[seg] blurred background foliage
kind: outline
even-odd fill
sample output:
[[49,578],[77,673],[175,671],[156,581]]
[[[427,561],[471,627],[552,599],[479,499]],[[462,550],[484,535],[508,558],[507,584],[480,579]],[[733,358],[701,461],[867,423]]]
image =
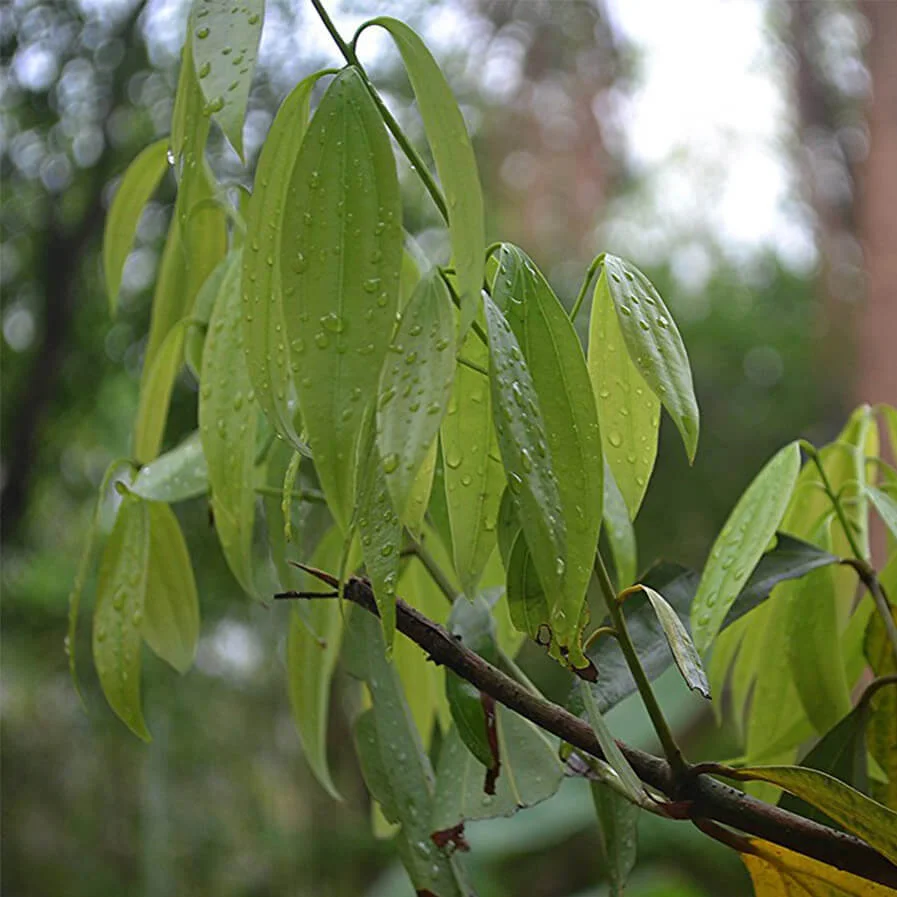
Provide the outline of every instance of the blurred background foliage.
[[[110,459],[128,453],[153,280],[170,211],[171,183],[150,203],[126,267],[119,314],[109,322],[99,259],[104,214],[118,177],[141,148],[167,132],[187,11],[185,0],[15,0],[0,7],[0,172],[0,282],[2,286],[2,869],[4,894],[395,895],[408,888],[388,846],[369,834],[369,810],[338,701],[330,743],[343,805],[331,802],[305,768],[287,706],[282,663],[286,610],[248,605],[223,564],[202,499],[178,508],[196,569],[205,622],[196,668],[182,679],[146,654],[146,716],[156,739],[145,748],[114,719],[85,669],[86,714],[70,686],[62,647],[67,599],[99,481]],[[424,34],[451,78],[476,141],[488,206],[488,237],[520,242],[570,303],[589,259],[602,249],[629,256],[652,276],[680,323],[693,363],[703,418],[701,448],[692,469],[665,423],[657,471],[637,525],[642,566],[660,556],[698,565],[737,496],[772,450],[799,434],[818,442],[832,438],[852,403],[897,398],[894,352],[897,230],[897,92],[897,3],[690,0],[672,9],[656,0],[429,0],[334,0],[328,5],[344,35],[369,16],[385,12],[407,20]],[[588,789],[569,781],[555,799],[514,819],[470,825],[474,878],[483,897],[605,894]],[[280,100],[301,76],[337,60],[308,5],[300,0],[268,0],[266,28],[246,127],[247,170],[215,135],[209,151],[217,171],[233,184],[251,183],[251,166]],[[642,824],[642,861],[629,893],[658,897],[750,893],[739,861],[690,828],[651,817]],[[661,687],[690,756],[719,758],[736,753],[738,743],[670,679]],[[422,135],[395,53],[366,35],[360,49],[390,105],[415,138]],[[408,198],[406,223],[434,256],[445,250],[436,217],[410,172],[400,164]],[[174,397],[167,444],[195,428],[195,385],[185,373]],[[638,707],[624,702],[611,719],[621,736],[650,747],[652,738]],[[562,688],[534,651],[523,655],[549,691]]]

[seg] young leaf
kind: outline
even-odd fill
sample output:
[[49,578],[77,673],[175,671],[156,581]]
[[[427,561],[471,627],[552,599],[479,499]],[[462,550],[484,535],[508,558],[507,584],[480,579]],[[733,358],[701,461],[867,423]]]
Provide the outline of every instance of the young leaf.
[[619,324],[631,358],[648,385],[668,411],[681,435],[689,460],[693,462],[697,447],[699,427],[699,414],[688,357],[676,324],[657,291],[644,274],[631,264],[613,255],[605,255],[601,277],[615,306]]
[[254,476],[258,411],[244,359],[239,286],[239,254],[236,254],[223,280],[220,293],[213,312],[204,352],[198,416],[203,451],[207,462],[215,525],[225,557],[231,570],[244,590],[251,595],[255,594],[251,548],[255,513]]
[[785,766],[759,766],[727,771],[727,777],[750,781],[758,780],[772,783],[801,798],[821,810],[834,821],[865,841],[892,862],[897,862],[897,814],[889,809],[825,773],[803,767]]
[[699,692],[706,698],[710,698],[709,684],[698,654],[685,627],[676,612],[661,594],[648,586],[638,584],[647,597],[662,627],[677,666],[685,681],[691,689]]
[[122,273],[133,242],[144,207],[156,189],[168,167],[167,154],[167,140],[160,140],[145,148],[128,167],[117,189],[105,222],[103,244],[103,267],[111,314],[115,315]]
[[505,317],[491,299],[485,298],[491,358],[490,371],[494,421],[501,453],[510,488],[518,507],[523,531],[537,571],[544,587],[555,600],[565,572],[566,528],[557,480],[552,469],[545,426],[537,393],[517,341]]
[[611,897],[622,897],[627,881],[636,861],[637,849],[639,807],[627,800],[607,785],[597,781],[589,783],[599,825],[599,841],[604,862],[603,866],[609,880]]
[[473,148],[460,110],[452,92],[438,65],[421,39],[410,27],[393,18],[379,17],[368,24],[381,26],[392,35],[399,50],[416,98],[441,184],[445,193],[454,264],[456,268],[461,305],[459,336],[462,340],[478,313],[484,274],[484,252],[485,238],[483,200]]
[[153,460],[158,456],[164,434],[171,394],[175,379],[182,364],[185,328],[182,322],[170,330],[154,359],[148,374],[142,381],[134,434],[134,456],[142,464]]
[[253,191],[246,213],[247,241],[244,249],[241,287],[244,309],[244,336],[248,368],[259,403],[275,430],[297,450],[302,450],[303,446],[298,436],[295,385],[293,381],[291,353],[286,344],[280,264],[284,206],[293,169],[307,126],[311,93],[322,73],[316,73],[301,81],[285,99],[272,124],[259,156]]
[[432,441],[427,451],[411,486],[407,506],[405,510],[405,525],[414,537],[419,539],[423,529],[424,521],[431,498],[439,446],[438,434]]
[[893,897],[895,890],[789,850],[778,845],[757,839],[749,839],[750,852],[741,852],[741,857],[751,877],[756,897],[790,897],[794,895],[807,895],[817,897]]
[[391,353],[381,371],[377,418],[377,440],[387,484],[395,506],[404,522],[415,479],[437,433],[448,404],[456,365],[453,310],[448,290],[438,271],[434,269],[420,281],[403,313],[402,320],[391,347]]
[[897,501],[890,495],[881,489],[866,485],[865,491],[875,508],[884,523],[896,539],[897,537]]
[[246,0],[240,5],[234,5],[232,0],[196,0],[191,24],[193,54],[197,76],[205,101],[205,113],[214,115],[228,140],[243,159],[242,135],[246,106],[261,33],[264,10],[264,0]]
[[229,257],[225,256],[216,266],[206,279],[195,298],[189,319],[186,323],[187,328],[184,346],[184,356],[186,364],[197,381],[201,379],[202,357],[205,337],[215,300],[220,292],[220,286],[229,264]]
[[604,479],[603,524],[613,559],[618,589],[626,588],[634,581],[637,574],[637,550],[635,534],[624,499],[614,479],[606,457],[604,463]]
[[149,512],[145,502],[125,494],[119,508],[115,523],[104,550],[99,571],[96,603],[93,619],[93,655],[103,693],[117,716],[141,739],[149,742],[150,736],[143,718],[140,691],[142,624],[147,583],[150,542]]
[[149,557],[142,634],[153,651],[180,673],[185,673],[193,663],[199,635],[200,617],[197,591],[189,554],[177,519],[169,506],[160,502],[151,502],[147,504],[149,515]]
[[[485,566],[494,547],[496,520],[505,480],[502,465],[498,460],[492,418],[492,396],[487,378],[476,370],[459,363],[447,412],[440,429],[443,460],[444,493],[451,535],[454,565],[466,595],[474,595]],[[488,365],[488,351],[471,331],[464,342],[460,357],[481,367]]]
[[[551,626],[560,645],[578,644],[578,626],[595,555],[603,503],[603,466],[597,413],[581,344],[570,319],[541,273],[522,250],[509,244],[502,245],[493,293],[494,302],[504,313],[521,350],[532,378],[544,422],[546,440],[566,528],[566,549],[561,558],[564,568],[560,577],[561,593],[551,604]],[[529,461],[539,464],[538,454]]]
[[357,491],[356,456],[368,409],[377,393],[377,375],[385,357],[395,318],[402,248],[400,199],[395,163],[388,137],[377,110],[357,70],[348,67],[332,81],[308,129],[293,170],[283,221],[281,276],[284,295],[284,320],[292,358],[299,371],[299,402],[321,484],[334,517],[344,532],[348,529]]
[[692,632],[696,647],[703,653],[711,644],[748,575],[760,558],[782,519],[796,481],[800,466],[800,451],[795,441],[779,451],[760,472],[739,500],[714,544],[691,610]]
[[200,439],[200,432],[196,430],[176,447],[140,469],[130,488],[137,495],[150,501],[176,502],[199,496],[206,493],[208,489],[208,471]]
[[647,489],[655,463],[660,419],[660,402],[648,386],[630,357],[610,294],[607,278],[602,274],[595,287],[589,327],[588,367],[600,422],[602,452],[626,505],[630,519],[634,519]]

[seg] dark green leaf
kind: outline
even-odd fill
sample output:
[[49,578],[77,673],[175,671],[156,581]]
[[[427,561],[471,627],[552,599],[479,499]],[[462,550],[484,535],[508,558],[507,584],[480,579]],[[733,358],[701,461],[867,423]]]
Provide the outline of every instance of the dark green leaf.
[[612,897],[621,897],[636,860],[638,832],[637,828],[639,808],[602,782],[589,782],[598,821],[601,851]]
[[519,630],[526,633],[541,645],[546,646],[550,644],[549,613],[548,602],[540,579],[537,572],[523,532],[519,530],[513,541],[507,565],[507,596],[509,613],[514,626]]
[[635,534],[622,494],[614,479],[606,458],[604,458],[604,485],[603,526],[610,548],[616,572],[618,591],[634,582],[637,572],[637,550]]
[[195,431],[175,448],[167,452],[141,468],[130,488],[137,495],[148,500],[170,502],[178,502],[204,494],[208,491],[208,470],[202,448],[199,431]]

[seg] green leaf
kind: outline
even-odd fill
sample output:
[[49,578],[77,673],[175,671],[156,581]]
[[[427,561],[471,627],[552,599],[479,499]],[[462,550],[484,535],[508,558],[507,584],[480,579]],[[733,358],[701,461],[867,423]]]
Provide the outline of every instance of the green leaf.
[[242,133],[247,102],[261,33],[264,10],[264,0],[247,0],[237,7],[231,0],[197,0],[194,6],[191,26],[193,54],[196,72],[206,105],[204,111],[215,116],[225,135],[238,154],[243,158]]
[[[563,646],[578,645],[581,612],[592,571],[602,514],[603,494],[603,466],[597,413],[586,364],[578,336],[567,314],[541,273],[522,250],[509,244],[502,245],[493,294],[496,305],[503,311],[524,357],[542,411],[549,461],[557,483],[561,512],[566,523],[566,551],[560,556],[564,567],[560,580],[560,593],[551,604],[551,624],[556,640]],[[538,454],[529,458],[531,463],[542,464]]]
[[893,406],[885,404],[878,405],[878,412],[885,429],[888,435],[892,456],[897,457],[897,409]]
[[430,449],[448,405],[456,365],[453,310],[448,290],[438,271],[434,269],[420,281],[403,313],[402,320],[390,349],[391,353],[381,371],[377,418],[377,440],[387,484],[395,506],[404,522],[411,492],[418,472]]
[[347,625],[347,656],[351,673],[366,682],[372,698],[372,708],[361,715],[355,725],[356,749],[367,786],[380,805],[387,820],[401,824],[398,843],[400,855],[416,889],[420,892],[426,889],[440,897],[465,894],[459,862],[432,844],[430,820],[433,810],[434,780],[433,771],[403,693],[396,669],[386,660],[385,647],[379,625],[373,617],[357,608],[352,608]]
[[498,547],[503,566],[507,571],[510,566],[510,561],[515,541],[522,530],[512,494],[507,487],[502,494],[497,519],[496,534]]
[[258,412],[243,353],[242,310],[239,289],[240,254],[236,254],[224,278],[212,316],[203,356],[203,365],[199,404],[199,426],[203,451],[207,462],[215,525],[227,563],[243,589],[251,595],[255,594],[252,557],[252,542],[255,511],[255,461]]
[[244,338],[249,371],[255,391],[262,409],[276,431],[298,451],[304,448],[298,434],[296,399],[292,367],[297,361],[286,344],[280,264],[285,201],[293,170],[307,126],[311,93],[322,73],[318,72],[302,80],[289,94],[278,111],[261,150],[246,217],[247,239],[244,251],[241,287],[244,306]]
[[893,535],[897,539],[897,501],[884,491],[876,487],[867,485],[865,491],[882,520]]
[[142,464],[157,458],[162,443],[174,381],[182,365],[185,328],[180,322],[170,330],[154,359],[147,375],[143,379],[134,432],[134,456]]
[[395,320],[402,250],[401,211],[398,182],[390,142],[377,110],[357,70],[348,67],[336,77],[327,90],[308,129],[294,167],[284,213],[281,264],[285,322],[292,360],[298,369],[300,406],[321,484],[338,525],[347,532],[357,492],[356,456],[367,412],[377,393],[377,375],[386,355]]
[[606,457],[604,463],[604,481],[603,526],[610,548],[615,568],[618,590],[627,587],[635,580],[637,573],[637,550],[635,534],[624,499],[614,479]]
[[405,513],[405,525],[415,538],[420,538],[424,524],[424,520],[431,498],[434,482],[434,478],[439,446],[438,436],[432,440],[412,484]]
[[639,587],[647,597],[661,625],[679,671],[690,688],[700,693],[706,698],[710,699],[710,687],[699,656],[685,627],[674,609],[660,593],[640,583]]
[[601,277],[613,302],[629,354],[647,384],[668,411],[681,435],[689,460],[693,462],[697,447],[699,427],[699,414],[688,357],[676,324],[656,289],[642,272],[626,261],[613,255],[605,255]]
[[603,868],[609,878],[611,897],[622,897],[627,881],[636,861],[637,851],[639,807],[626,799],[605,784],[595,781],[590,786],[599,826],[599,840],[603,862]]
[[801,767],[787,766],[761,766],[744,768],[726,773],[727,777],[743,780],[759,780],[769,782],[780,787],[801,798],[821,810],[834,821],[862,839],[892,862],[897,862],[897,814],[889,809],[825,773]]
[[412,86],[448,206],[449,229],[461,303],[459,335],[462,340],[478,313],[484,274],[484,256],[485,238],[483,200],[473,148],[460,109],[448,84],[438,65],[421,39],[410,27],[393,18],[379,17],[368,24],[381,26],[392,35],[400,52]]
[[551,467],[545,424],[536,390],[518,343],[506,319],[497,306],[487,297],[485,302],[491,357],[490,373],[493,407],[493,418],[509,486],[517,504],[523,531],[537,571],[544,587],[554,597],[558,595],[565,571],[566,529],[557,480]]
[[105,221],[103,244],[103,267],[111,314],[115,315],[122,273],[133,243],[144,207],[156,189],[168,167],[167,152],[167,140],[160,140],[145,148],[128,167],[117,189]]
[[[496,520],[505,480],[503,468],[498,457],[492,420],[493,410],[489,382],[480,372],[459,363],[447,412],[441,427],[444,492],[450,528],[454,565],[467,597],[474,595],[488,559],[494,548]],[[474,333],[469,332],[464,342],[461,357],[482,367],[488,364],[488,352]]]
[[635,518],[648,486],[656,458],[660,416],[660,403],[631,359],[614,309],[607,278],[602,274],[595,287],[589,327],[588,365],[600,423],[602,451],[624,500],[631,520]]
[[104,550],[99,569],[96,603],[93,619],[93,655],[103,694],[118,717],[141,739],[149,742],[150,736],[143,718],[140,690],[142,626],[147,583],[150,542],[149,510],[142,500],[125,494],[119,508],[115,523]]
[[148,506],[149,516],[149,557],[142,634],[153,651],[180,673],[185,673],[192,665],[199,636],[200,616],[197,591],[188,550],[176,517],[167,503],[150,502]]
[[513,541],[507,563],[507,583],[506,587],[509,613],[515,627],[543,646],[550,644],[549,609],[547,598],[523,533],[519,530]]
[[760,558],[783,517],[800,470],[800,453],[797,442],[793,442],[778,452],[760,472],[739,500],[715,542],[691,610],[692,632],[697,649],[703,653],[711,644],[748,575]]
[[188,320],[184,346],[185,361],[197,381],[201,379],[202,355],[208,323],[224,276],[230,263],[230,258],[226,255],[208,276],[197,294]]
[[132,492],[145,499],[153,501],[176,502],[203,495],[208,491],[208,470],[200,438],[200,432],[196,430],[176,447],[141,468],[130,487]]

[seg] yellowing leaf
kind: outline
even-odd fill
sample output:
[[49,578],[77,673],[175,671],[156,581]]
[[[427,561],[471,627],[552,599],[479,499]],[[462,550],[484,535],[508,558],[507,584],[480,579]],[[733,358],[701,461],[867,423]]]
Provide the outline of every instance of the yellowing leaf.
[[750,874],[755,890],[756,897],[895,897],[897,891],[888,887],[854,875],[774,844],[757,839],[749,839],[750,852],[741,852],[741,857]]

